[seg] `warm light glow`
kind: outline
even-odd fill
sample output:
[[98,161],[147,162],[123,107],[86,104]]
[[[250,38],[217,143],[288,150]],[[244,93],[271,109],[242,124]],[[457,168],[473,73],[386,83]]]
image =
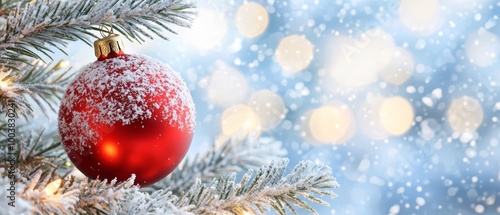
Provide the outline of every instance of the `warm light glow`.
[[112,142],[107,142],[103,143],[102,149],[104,154],[107,158],[113,159],[116,158],[118,154],[118,150],[116,144]]
[[322,145],[325,143],[320,143],[315,140],[312,136],[312,135],[309,124],[310,120],[313,110],[309,110],[300,117],[300,122],[299,120],[300,126],[300,134],[301,136],[304,140],[312,145],[316,145],[317,146]]
[[311,62],[313,58],[313,46],[311,42],[303,36],[297,35],[292,35],[282,39],[278,46],[276,50],[276,59],[279,65],[287,72],[297,73],[308,67]]
[[45,192],[48,196],[52,195],[58,190],[61,185],[62,181],[61,179],[57,179],[53,181],[46,186],[44,190]]
[[381,106],[385,99],[386,98],[380,97],[369,97],[364,103],[359,110],[358,115],[359,128],[368,136],[373,139],[380,140],[387,138],[389,135],[384,129],[381,124],[380,111]]
[[399,47],[392,47],[387,49],[380,53],[379,60],[382,67],[379,71],[379,73],[382,79],[388,82],[396,85],[400,85],[410,78],[413,72],[414,65],[414,61],[412,56],[406,49]]
[[70,65],[69,61],[65,60],[62,60],[60,61],[55,65],[53,69],[56,70],[62,69],[68,67]]
[[405,98],[397,96],[385,99],[382,103],[380,107],[380,121],[382,126],[389,134],[398,136],[403,134],[407,132],[411,127],[413,123],[414,115],[414,111],[411,104]]
[[314,110],[311,115],[309,121],[309,129],[313,138],[318,142],[323,143],[339,143],[340,139],[345,141],[345,136],[349,134],[350,127],[354,124],[353,117],[350,111],[347,106],[343,105],[327,105]]
[[483,29],[482,29],[469,35],[464,46],[468,57],[471,63],[481,67],[485,67],[489,66],[493,64],[497,61],[500,50],[500,41],[498,36],[490,32]]
[[453,100],[449,108],[447,113],[448,121],[450,124],[451,128],[455,131],[463,133],[470,132],[474,132],[481,124],[483,120],[483,111],[479,102],[475,99],[467,96],[462,96],[464,97],[458,98]]
[[248,2],[241,5],[237,12],[236,19],[236,26],[243,35],[248,38],[252,38],[258,36],[263,33],[266,29],[268,25],[269,21],[269,16],[266,9],[258,3],[252,2]]
[[348,37],[337,37],[333,39],[330,50],[334,51],[332,60],[330,66],[330,70],[331,78],[338,84],[345,87],[352,87],[359,88],[377,81],[378,72],[385,68],[389,62],[384,62],[379,59],[382,52],[394,46],[394,40],[389,34],[379,29],[373,29],[364,33],[360,38],[356,39]]
[[251,215],[254,213],[251,213],[240,207],[236,206],[234,206],[232,212],[235,213],[237,215]]
[[223,112],[222,119],[222,131],[224,135],[243,134],[241,135],[254,134],[259,135],[261,130],[260,120],[257,115],[253,110],[253,109],[245,105],[240,104],[231,107],[227,109]]
[[401,20],[406,27],[412,31],[422,34],[429,34],[434,32],[440,28],[441,22],[442,17],[441,16],[439,0],[402,0],[400,4],[399,11],[399,15]]
[[332,72],[333,78],[337,83],[343,86],[348,87],[359,87],[375,82],[377,78],[377,62],[368,53],[364,52],[360,52],[359,54],[351,55],[348,59],[341,56],[334,60]]
[[213,48],[218,45],[222,40],[227,30],[227,25],[223,14],[217,12],[209,9],[200,8],[198,12],[198,17],[194,22],[192,28],[188,31],[186,31],[187,43],[192,44],[197,48],[205,51]]
[[209,100],[216,104],[226,107],[242,102],[245,98],[247,94],[248,88],[248,84],[246,79],[242,73],[230,67],[226,66],[220,66],[213,72],[210,78],[208,85],[207,92]]
[[279,95],[268,90],[262,90],[255,93],[251,96],[248,104],[255,112],[259,118],[263,129],[271,129],[277,126],[285,118],[286,108],[282,98]]
[[11,84],[12,83],[12,79],[6,77],[10,75],[10,72],[0,72],[0,95],[1,97],[10,98],[17,96],[17,94],[13,92],[13,88]]

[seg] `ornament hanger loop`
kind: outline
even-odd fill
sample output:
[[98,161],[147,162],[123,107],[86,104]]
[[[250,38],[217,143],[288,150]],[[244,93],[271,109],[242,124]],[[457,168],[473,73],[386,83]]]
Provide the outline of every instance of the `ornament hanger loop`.
[[[102,37],[103,38],[111,36],[113,34],[114,34],[113,30],[113,26],[110,24],[105,24],[103,23],[99,25],[99,31]],[[106,34],[107,32],[107,36]]]
[[113,33],[113,25],[108,23],[101,23],[99,26],[99,32],[102,37],[94,42],[94,49],[95,55],[99,60],[103,60],[114,57],[124,55],[123,48],[124,46],[122,41],[120,35]]

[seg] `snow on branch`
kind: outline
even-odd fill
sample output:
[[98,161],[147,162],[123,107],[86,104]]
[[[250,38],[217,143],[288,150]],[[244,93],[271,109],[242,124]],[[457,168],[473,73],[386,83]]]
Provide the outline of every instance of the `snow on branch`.
[[70,41],[82,40],[90,45],[90,38],[95,37],[92,31],[99,31],[99,24],[111,24],[119,32],[129,39],[141,42],[146,37],[151,39],[153,34],[167,40],[164,30],[175,34],[174,26],[189,27],[194,19],[195,12],[191,10],[197,6],[194,2],[179,0],[108,0],[104,1],[92,0],[83,1],[79,0],[39,0],[21,4],[11,10],[8,17],[5,32],[0,39],[0,64],[12,67],[21,62],[26,62],[26,57],[41,59],[41,55],[51,58],[52,51],[49,47],[54,47],[64,52],[63,48]]
[[110,182],[97,180],[90,181],[87,179],[75,183],[71,182],[67,187],[74,188],[80,191],[78,196],[79,200],[76,204],[76,208],[71,214],[152,214],[171,214],[174,212],[186,213],[187,208],[179,208],[172,203],[177,200],[176,196],[165,190],[156,191],[150,194],[140,191],[138,186],[134,185],[134,175],[126,181],[118,184],[115,179]]
[[[71,176],[65,180],[49,174],[43,174],[41,170],[37,170],[33,175],[25,178],[19,175],[20,182],[16,190],[21,190],[16,199],[16,207],[8,207],[8,214],[38,214],[117,214],[193,214],[188,211],[193,207],[190,205],[179,207],[174,204],[179,198],[166,190],[156,191],[152,193],[141,192],[138,186],[134,185],[135,175],[124,182],[118,184],[115,179],[111,181],[103,180],[75,179]],[[8,189],[7,177],[0,177],[0,193]],[[0,174],[3,169],[0,168]]]
[[[221,165],[220,173],[216,174],[210,165],[218,166],[218,162],[212,163],[208,166],[202,167],[208,169],[207,173],[201,173],[203,169],[192,171],[186,182],[190,186],[179,195],[171,192],[177,188],[167,188],[145,192],[134,184],[135,175],[126,181],[118,184],[116,180],[109,181],[105,180],[78,179],[71,176],[62,178],[60,165],[51,165],[46,162],[36,162],[40,158],[45,157],[50,160],[51,155],[56,157],[56,163],[62,159],[56,153],[52,153],[58,146],[58,142],[48,146],[39,146],[40,138],[34,138],[19,154],[19,170],[16,174],[18,195],[18,205],[13,209],[9,208],[9,213],[15,214],[20,212],[46,214],[227,214],[248,212],[255,214],[264,213],[271,207],[280,214],[285,214],[288,210],[296,215],[295,207],[300,207],[316,213],[314,209],[306,200],[316,203],[328,205],[322,198],[324,196],[336,197],[329,189],[338,187],[336,180],[332,175],[331,169],[323,164],[318,164],[308,161],[299,163],[289,174],[285,175],[288,159],[272,162],[254,172],[251,168],[236,184],[236,172],[227,174],[229,169],[239,171],[244,167],[255,166],[257,162],[248,162],[260,157],[252,153],[248,153],[247,161],[236,165]],[[279,142],[269,140],[266,144],[276,143],[265,151],[260,147],[248,147],[233,139],[221,147],[226,150],[211,153],[220,154],[226,152],[228,156],[245,155],[245,153],[232,152],[226,149],[232,147],[236,150],[266,153],[261,159],[275,157],[270,151],[279,151]],[[7,176],[4,171],[4,167],[0,166],[0,194],[9,188]],[[188,180],[192,176],[201,176],[203,181],[199,178],[192,182]],[[206,159],[225,159],[223,154]],[[209,180],[209,175],[213,175],[211,182],[202,182]],[[253,142],[245,139],[244,143]],[[253,144],[263,144],[262,141]]]
[[224,173],[231,172],[238,172],[253,168],[257,168],[285,155],[286,151],[281,147],[282,143],[271,138],[262,138],[256,139],[249,137],[236,135],[226,139],[219,147],[214,143],[208,151],[191,159],[188,158],[180,165],[166,178],[144,189],[148,191],[160,189],[168,189],[177,194],[188,190],[194,184],[196,179],[207,182]]
[[288,175],[284,176],[285,171],[288,164],[288,159],[284,159],[272,163],[268,166],[263,166],[255,173],[250,169],[237,184],[236,181],[236,173],[225,175],[216,179],[210,184],[204,184],[199,180],[195,183],[193,187],[179,199],[177,205],[194,205],[193,209],[189,211],[198,214],[241,214],[244,212],[254,214],[265,214],[269,205],[280,214],[286,214],[287,210],[297,215],[294,206],[306,209],[315,214],[319,214],[305,200],[326,205],[329,204],[318,197],[325,196],[336,197],[336,195],[328,190],[339,186],[332,174],[331,168],[323,164],[316,164],[310,161],[301,161]]
[[57,113],[57,106],[64,90],[64,86],[71,80],[74,74],[69,72],[70,68],[62,70],[60,67],[61,62],[47,65],[38,60],[34,65],[24,64],[18,66],[18,71],[9,70],[8,72],[0,72],[0,113],[5,111],[8,106],[13,107],[17,113],[24,115],[31,115],[32,111],[32,107],[26,98],[30,97],[45,114],[47,113],[46,106],[55,113]]

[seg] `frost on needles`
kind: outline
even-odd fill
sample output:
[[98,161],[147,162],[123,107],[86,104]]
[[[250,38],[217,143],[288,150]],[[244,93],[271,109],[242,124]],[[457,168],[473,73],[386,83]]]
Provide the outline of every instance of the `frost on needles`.
[[[261,137],[257,139],[236,135],[221,145],[212,144],[208,150],[186,160],[166,178],[150,187],[142,188],[134,185],[134,176],[119,185],[116,181],[90,180],[72,176],[72,167],[67,165],[67,158],[61,146],[60,138],[57,132],[44,132],[43,125],[27,125],[18,120],[17,131],[15,174],[9,174],[10,165],[6,162],[0,162],[0,206],[2,214],[240,214],[244,212],[262,214],[272,209],[281,214],[296,213],[297,208],[303,208],[315,213],[314,205],[318,203],[328,205],[324,198],[336,197],[330,190],[338,186],[329,166],[304,160],[289,170],[282,143],[271,138]],[[193,1],[173,0],[53,0],[6,0],[0,2],[0,114],[5,115],[8,108],[13,108],[17,113],[16,117],[24,117],[25,121],[31,121],[35,114],[45,114],[49,118],[51,112],[57,112],[62,92],[68,82],[72,80],[72,69],[60,69],[57,63],[44,62],[47,58],[51,60],[55,51],[65,52],[66,45],[73,41],[83,41],[89,44],[95,39],[100,24],[111,24],[116,31],[132,41],[141,42],[156,36],[168,40],[168,33],[175,33],[175,26],[189,27],[196,16],[196,5]],[[8,154],[8,118],[1,118],[0,125],[0,156],[3,160]],[[7,206],[10,200],[4,197],[9,195],[12,180],[9,176],[15,178],[15,207]],[[41,108],[41,112],[33,112],[34,105]],[[6,24],[2,26],[2,19]]]
[[[339,187],[330,168],[324,164],[302,161],[286,174],[288,163],[286,158],[277,158],[283,155],[280,142],[265,138],[256,140],[240,137],[235,137],[221,146],[213,144],[207,153],[200,154],[193,161],[199,162],[187,162],[165,179],[174,185],[183,182],[190,186],[170,187],[166,184],[158,187],[165,182],[159,182],[151,187],[141,189],[133,184],[135,177],[119,184],[114,181],[82,179],[67,175],[68,170],[52,165],[57,164],[62,167],[66,158],[57,141],[49,140],[45,141],[40,138],[33,139],[23,144],[20,153],[25,155],[19,161],[20,172],[15,175],[20,179],[18,201],[15,208],[7,207],[8,214],[17,214],[28,211],[43,214],[86,214],[198,214],[229,214],[246,212],[262,214],[272,208],[282,215],[289,211],[295,214],[297,206],[315,212],[314,207],[307,201],[328,205],[327,201],[320,199],[326,196],[335,197],[330,189]],[[2,162],[0,166],[0,194],[4,195],[9,186]],[[46,186],[58,179],[62,179],[61,186],[52,193],[46,191]],[[248,169],[240,180],[236,180],[237,172],[229,170],[240,170],[257,166],[261,167]],[[249,150],[241,154],[242,145]],[[0,156],[5,156],[5,150],[0,152]],[[3,198],[0,204],[7,204]],[[242,155],[246,156],[238,159]]]

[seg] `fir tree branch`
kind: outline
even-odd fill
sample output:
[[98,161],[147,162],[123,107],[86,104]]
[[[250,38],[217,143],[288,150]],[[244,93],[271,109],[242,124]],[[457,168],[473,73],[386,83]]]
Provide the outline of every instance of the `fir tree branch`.
[[172,172],[169,176],[147,188],[144,189],[148,191],[163,189],[169,189],[176,195],[188,190],[195,182],[197,178],[204,182],[208,182],[214,178],[224,173],[231,172],[239,172],[253,168],[257,168],[285,155],[286,151],[280,147],[282,143],[271,138],[260,138],[256,140],[252,138],[235,135],[227,140],[220,146],[213,144],[208,151],[191,159],[188,158]]
[[[42,170],[38,170],[32,175],[31,175],[26,178],[21,177],[20,183],[27,185],[19,195],[23,199],[30,202],[32,207],[30,212],[33,214],[71,214],[70,212],[78,200],[79,191],[76,189],[70,189],[62,191],[59,187],[53,187],[56,186],[61,186],[50,184],[55,181],[59,180],[55,174],[44,174]],[[50,189],[46,188],[52,186]]]
[[25,64],[20,66],[19,71],[13,71],[11,70],[2,74],[0,72],[0,94],[1,106],[0,112],[5,112],[9,107],[9,105],[13,105],[16,112],[25,116],[32,114],[33,109],[27,98],[28,97],[32,99],[40,108],[44,114],[47,114],[46,105],[54,112],[57,112],[58,107],[57,106],[64,91],[64,86],[67,85],[74,75],[69,72],[70,68],[63,70],[59,68],[62,61],[54,64],[47,65],[39,61],[32,66],[27,64]]
[[[64,174],[70,172],[64,164],[66,161],[66,155],[61,146],[61,141],[46,137],[56,136],[56,134],[44,134],[43,129],[39,132],[29,132],[27,138],[24,134],[19,136],[19,142],[16,141],[14,151],[16,155],[8,154],[7,153],[12,151],[7,149],[7,141],[2,139],[7,136],[1,136],[0,153],[0,158],[8,158],[15,157],[16,167],[20,169],[21,175],[23,177],[28,177],[28,174],[41,170],[45,172],[49,172],[56,168],[59,174]],[[6,168],[11,164],[8,162],[0,162],[0,168]]]
[[53,52],[50,47],[55,47],[62,51],[69,41],[81,40],[91,45],[90,38],[95,38],[93,32],[100,30],[96,26],[103,24],[111,24],[129,40],[144,41],[144,37],[151,38],[156,35],[164,39],[168,39],[162,30],[175,33],[171,26],[189,27],[195,14],[191,9],[196,7],[195,3],[178,0],[109,0],[105,1],[91,0],[86,1],[74,0],[58,1],[38,0],[27,4],[21,4],[15,9],[11,11],[7,21],[6,33],[0,39],[0,65],[14,67],[21,62],[26,63],[28,58],[42,59],[42,55],[50,58]]
[[23,5],[27,3],[29,3],[33,0],[0,0],[0,16],[7,15],[8,13],[8,11],[10,11],[15,8],[19,5]]
[[[15,214],[29,214],[35,207],[31,201],[19,197],[19,191],[25,189],[25,184],[21,183],[18,180],[14,186],[11,185],[11,182],[18,179],[18,174],[15,174],[14,177],[7,173],[6,169],[0,167],[0,194],[3,198],[0,198],[0,204],[3,205],[1,210],[2,214],[14,215]],[[12,194],[11,191],[14,191],[15,196],[11,199]],[[14,205],[15,207],[10,206]],[[15,203],[11,202],[15,201]]]
[[134,185],[134,175],[125,182],[117,183],[115,179],[108,183],[107,180],[76,180],[71,176],[68,184],[62,189],[75,190],[79,190],[78,201],[75,206],[75,209],[70,212],[70,214],[117,214],[115,215],[124,214],[192,214],[187,211],[193,207],[190,205],[179,207],[174,204],[179,198],[166,190],[161,190],[150,193],[141,192],[138,186]]
[[261,167],[255,174],[250,169],[237,184],[236,181],[236,173],[225,175],[216,179],[209,185],[201,183],[199,179],[190,190],[178,200],[177,205],[194,205],[191,211],[196,214],[237,214],[244,211],[253,214],[264,214],[269,205],[280,214],[286,214],[287,209],[294,214],[297,214],[293,206],[300,207],[308,210],[315,214],[318,214],[305,200],[326,205],[329,204],[316,196],[325,196],[336,197],[336,195],[328,190],[339,186],[332,174],[331,169],[327,166],[323,164],[315,164],[309,161],[300,162],[287,176],[283,177],[285,171],[288,163],[287,158],[280,161],[274,162],[266,167]]

